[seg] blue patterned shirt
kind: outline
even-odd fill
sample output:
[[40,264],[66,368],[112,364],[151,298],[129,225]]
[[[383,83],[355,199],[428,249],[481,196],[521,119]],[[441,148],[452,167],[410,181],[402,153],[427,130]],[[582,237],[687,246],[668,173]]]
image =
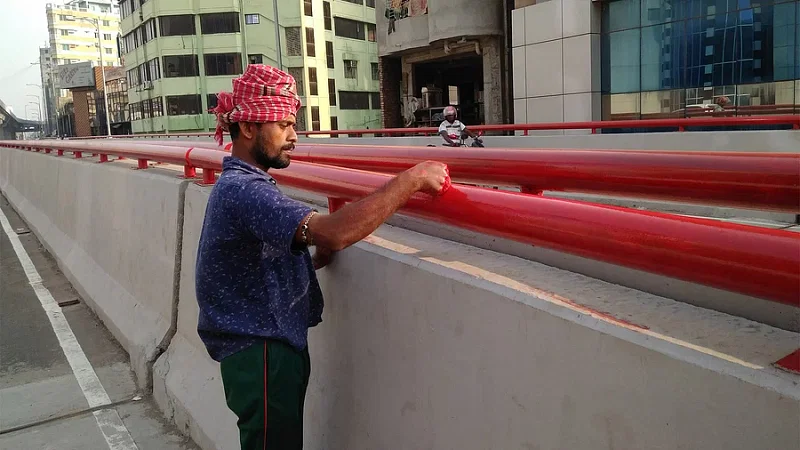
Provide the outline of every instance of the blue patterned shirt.
[[219,361],[264,339],[284,341],[299,350],[306,348],[308,329],[321,322],[323,299],[308,249],[293,246],[295,231],[312,209],[282,194],[277,187],[274,179],[265,172],[234,157],[225,157],[223,170],[209,197],[196,261],[196,295],[199,306],[198,333],[212,358]]

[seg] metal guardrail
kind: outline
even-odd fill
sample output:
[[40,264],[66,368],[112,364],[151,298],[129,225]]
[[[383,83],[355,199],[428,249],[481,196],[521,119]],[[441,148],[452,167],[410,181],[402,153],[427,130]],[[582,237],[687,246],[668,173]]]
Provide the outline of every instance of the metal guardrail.
[[[659,274],[800,307],[800,233],[603,205],[459,185],[454,186],[438,199],[418,194],[403,208],[403,213],[531,245],[541,246],[597,260]],[[195,168],[203,169],[203,181],[213,183],[227,153],[216,150],[201,148],[182,148],[157,144],[85,141],[3,141],[0,147],[39,151],[61,155],[68,151],[77,158],[86,153],[99,153],[101,161],[108,161],[108,156],[136,159],[140,168],[147,168],[150,161],[183,165],[185,176],[195,176]],[[270,172],[281,184],[327,196],[333,207],[365,196],[386,183],[391,176],[372,172],[321,165],[297,161],[286,169]]]
[[[740,117],[728,117],[726,112],[718,113],[700,113],[696,116],[684,118],[671,118],[636,120],[621,120],[601,121],[487,125],[476,125],[468,127],[475,132],[513,132],[520,131],[527,135],[532,131],[565,130],[591,130],[594,134],[597,130],[626,128],[635,129],[651,129],[655,128],[676,129],[680,132],[687,131],[687,128],[700,127],[761,126],[788,125],[795,129],[800,129],[800,114],[768,115]],[[297,131],[300,136],[341,136],[360,137],[365,135],[388,136],[413,136],[417,135],[428,136],[438,134],[438,128],[428,127],[412,128],[336,130],[312,131]],[[214,133],[202,132],[195,132],[179,133],[155,133],[113,136],[121,138],[204,137],[212,137]],[[76,139],[91,139],[106,138],[106,136],[90,136]]]

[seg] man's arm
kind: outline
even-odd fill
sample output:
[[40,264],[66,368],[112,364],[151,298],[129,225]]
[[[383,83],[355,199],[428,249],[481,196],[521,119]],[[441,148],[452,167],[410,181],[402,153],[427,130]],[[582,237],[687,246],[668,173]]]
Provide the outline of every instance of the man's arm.
[[452,145],[456,145],[455,143],[450,137],[446,131],[440,131],[439,134],[448,144]]
[[[409,200],[418,191],[434,195],[440,194],[448,175],[444,164],[429,161],[418,165],[400,174],[374,193],[358,201],[350,203],[330,215],[313,215],[308,223],[307,234],[313,245],[334,251],[342,250],[368,236]],[[302,242],[302,224],[295,234],[295,242]]]

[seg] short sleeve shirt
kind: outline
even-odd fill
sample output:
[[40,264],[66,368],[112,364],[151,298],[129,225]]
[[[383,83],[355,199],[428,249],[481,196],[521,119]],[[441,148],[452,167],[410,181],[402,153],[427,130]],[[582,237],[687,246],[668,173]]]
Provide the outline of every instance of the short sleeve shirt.
[[443,131],[447,133],[449,137],[454,138],[460,137],[462,132],[467,128],[463,123],[456,119],[454,122],[449,122],[446,120],[440,124],[439,129],[439,133],[443,132]]
[[196,260],[196,295],[199,307],[198,332],[212,358],[219,361],[264,339],[281,340],[299,350],[306,349],[308,328],[321,322],[323,300],[310,255],[306,248],[297,248],[294,243],[295,232],[312,209],[282,194],[271,175],[234,157],[226,157],[223,162],[223,170],[209,197]]

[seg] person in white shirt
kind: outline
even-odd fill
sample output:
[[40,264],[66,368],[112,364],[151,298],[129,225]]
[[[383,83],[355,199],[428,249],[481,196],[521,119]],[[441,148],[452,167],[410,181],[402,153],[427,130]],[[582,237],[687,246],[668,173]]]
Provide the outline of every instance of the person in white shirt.
[[461,121],[457,120],[457,109],[453,106],[449,106],[444,109],[445,120],[439,125],[439,135],[446,141],[447,145],[455,147],[460,145],[454,141],[461,139],[461,136],[465,134],[480,142],[480,138],[474,133],[467,129],[467,128]]

